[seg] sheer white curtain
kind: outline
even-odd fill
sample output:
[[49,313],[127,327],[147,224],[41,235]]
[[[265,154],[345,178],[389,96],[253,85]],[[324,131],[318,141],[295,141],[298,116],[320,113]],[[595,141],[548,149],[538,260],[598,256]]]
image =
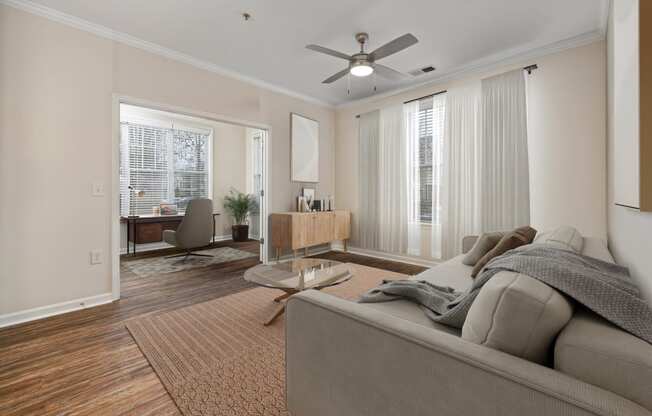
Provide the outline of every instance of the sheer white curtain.
[[520,69],[482,80],[482,152],[481,175],[482,179],[481,218],[483,230],[494,230],[507,229],[530,224],[529,173],[527,138],[527,118],[525,73]]
[[380,115],[378,185],[379,227],[379,241],[378,250],[396,253],[405,253],[407,249],[408,206],[407,175],[407,149],[402,104],[380,109]]
[[406,170],[407,206],[408,238],[407,254],[417,256],[421,255],[421,234],[420,211],[420,198],[419,151],[419,101],[413,101],[405,104],[403,108],[405,124],[406,150],[406,158],[407,162],[405,166]]
[[442,198],[441,206],[442,242],[441,258],[447,259],[461,253],[461,243],[464,236],[477,234],[480,230],[480,179],[479,175],[480,117],[480,107],[481,99],[480,82],[465,86],[449,89],[446,98],[446,115],[442,155],[443,161],[441,194]]
[[[529,183],[527,141],[526,87],[523,71],[518,70],[461,87],[451,88],[446,95],[434,96],[424,110],[417,101],[361,115],[359,159],[360,173],[359,196],[360,203],[358,241],[359,247],[389,252],[448,259],[460,253],[462,237],[485,231],[501,230],[529,224]],[[430,110],[431,103],[432,110],[432,150],[428,149],[430,134],[420,122]],[[432,199],[431,223],[421,202],[422,194]],[[428,157],[432,157],[432,190],[427,186],[430,182]]]
[[359,215],[357,215],[358,231],[357,243],[361,248],[372,249],[378,249],[379,243],[379,214],[378,191],[379,161],[379,125],[380,111],[374,111],[360,116],[359,123]]
[[407,253],[408,198],[407,177],[407,149],[402,104],[361,115],[360,120],[359,153],[359,191],[360,211],[358,217],[358,243],[361,248],[397,253]]
[[[440,258],[442,241],[441,228],[441,191],[443,158],[442,157],[444,126],[446,106],[445,94],[426,99],[410,102],[404,105],[405,130],[407,146],[408,232],[408,254],[423,257]],[[422,197],[431,204],[429,212],[424,210]],[[421,184],[422,179],[427,182]],[[426,196],[422,196],[423,191]]]
[[443,241],[442,236],[442,196],[442,187],[444,176],[444,137],[446,114],[446,94],[439,94],[432,97],[432,105],[433,109],[432,114],[432,188],[432,218],[430,226],[430,252],[425,254],[431,257],[438,259],[442,257],[442,245]]

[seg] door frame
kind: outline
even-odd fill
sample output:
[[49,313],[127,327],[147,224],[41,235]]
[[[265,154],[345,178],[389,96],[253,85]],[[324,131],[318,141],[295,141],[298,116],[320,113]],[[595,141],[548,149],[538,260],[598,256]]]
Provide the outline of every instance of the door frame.
[[261,198],[261,228],[260,233],[264,243],[260,245],[260,260],[266,264],[268,260],[268,220],[267,215],[269,211],[270,187],[269,161],[272,136],[272,130],[271,125],[187,108],[138,98],[119,94],[112,94],[112,119],[111,190],[111,245],[112,297],[114,301],[120,299],[120,245],[121,241],[120,228],[120,183],[119,179],[120,159],[120,104],[126,104],[188,116],[207,119],[208,120],[264,130],[263,139],[263,188],[264,194]]

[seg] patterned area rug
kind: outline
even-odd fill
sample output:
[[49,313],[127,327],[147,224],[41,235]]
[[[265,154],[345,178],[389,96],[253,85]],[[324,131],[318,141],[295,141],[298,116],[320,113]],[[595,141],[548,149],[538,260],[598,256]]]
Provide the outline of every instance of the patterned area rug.
[[257,254],[228,247],[220,247],[195,252],[201,254],[207,254],[214,257],[203,257],[191,256],[184,260],[184,257],[167,258],[163,256],[124,261],[123,264],[128,270],[141,277],[178,272],[199,267],[203,267],[246,258],[258,256]]
[[[283,292],[265,288],[255,288],[249,290],[167,313],[135,319],[128,323],[127,327],[182,413],[186,416],[226,415],[231,416],[255,416],[287,415],[284,398],[285,394],[284,319],[279,317],[272,325],[266,327],[261,324],[275,309],[277,305],[272,299]],[[344,299],[355,299],[363,292],[377,285],[384,279],[398,279],[406,277],[400,274],[358,265],[348,264],[354,269],[354,277],[346,283],[323,290]]]

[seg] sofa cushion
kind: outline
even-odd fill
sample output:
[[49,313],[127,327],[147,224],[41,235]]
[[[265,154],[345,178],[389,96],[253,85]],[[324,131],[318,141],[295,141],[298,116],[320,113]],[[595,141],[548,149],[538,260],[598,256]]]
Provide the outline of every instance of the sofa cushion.
[[364,307],[368,307],[411,322],[433,329],[439,330],[459,337],[462,333],[459,329],[434,322],[426,314],[419,305],[408,300],[399,299],[394,301],[373,303],[364,303],[358,304]]
[[652,411],[652,345],[618,328],[590,311],[583,309],[577,312],[560,334],[555,346],[554,367],[558,370],[580,380],[616,393],[645,407]]
[[556,290],[526,275],[513,272],[502,271],[498,273],[483,286],[470,309],[462,329],[462,338],[472,342],[505,352],[541,364],[551,364],[551,350],[556,336],[572,317],[573,309],[571,303]]
[[[458,291],[466,291],[471,285],[473,280],[470,276],[471,267],[463,264],[462,261],[464,255],[460,255],[443,263],[416,275],[410,277],[411,280],[424,280],[437,285],[451,287]],[[361,303],[360,306],[374,309],[417,324],[458,336],[462,333],[459,329],[436,323],[427,317],[427,316],[420,306],[415,303],[408,300],[393,300],[395,301],[372,303]]]
[[465,265],[462,261],[465,255],[460,255],[451,259],[421,273],[411,277],[412,280],[424,280],[437,285],[442,286],[451,287],[457,291],[463,292],[469,288],[473,282],[471,275],[472,267]]
[[568,250],[578,253],[582,253],[583,239],[580,233],[574,228],[570,226],[561,226],[552,231],[537,234],[533,242],[537,244],[544,244],[552,246],[556,248]]
[[607,242],[603,239],[592,237],[583,237],[583,246],[581,254],[601,260],[606,262],[615,263],[614,259],[607,247]]
[[504,235],[502,232],[494,232],[490,233],[484,233],[480,235],[471,249],[463,258],[462,263],[469,266],[473,266],[487,253],[496,246]]
[[521,227],[505,234],[494,248],[487,253],[476,263],[471,272],[471,277],[476,277],[477,275],[491,259],[501,255],[508,251],[527,244],[530,244],[533,240],[536,234],[536,230],[528,226]]

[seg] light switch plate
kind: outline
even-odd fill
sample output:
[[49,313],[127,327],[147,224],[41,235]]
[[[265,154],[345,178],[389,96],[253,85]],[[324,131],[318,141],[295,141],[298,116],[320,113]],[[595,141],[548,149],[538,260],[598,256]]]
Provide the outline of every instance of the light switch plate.
[[92,195],[95,196],[104,196],[104,187],[102,183],[93,183],[92,186]]
[[95,264],[101,264],[103,261],[103,254],[102,250],[92,250],[90,253],[90,264],[94,265]]

